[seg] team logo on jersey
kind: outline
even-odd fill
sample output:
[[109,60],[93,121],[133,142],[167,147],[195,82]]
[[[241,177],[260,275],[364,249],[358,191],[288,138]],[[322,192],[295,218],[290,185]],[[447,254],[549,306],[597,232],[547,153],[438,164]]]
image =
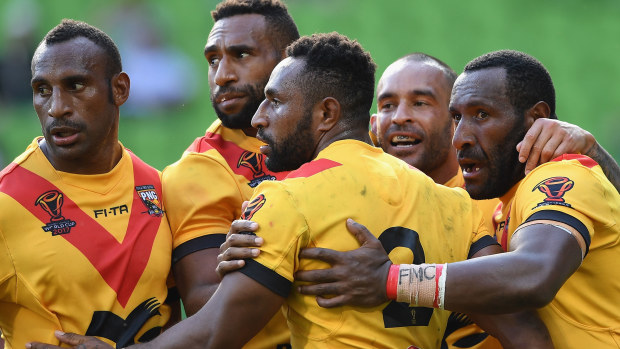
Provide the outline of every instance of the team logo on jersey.
[[263,169],[264,161],[264,156],[265,155],[248,151],[244,151],[239,158],[237,165],[237,168],[244,167],[249,168],[253,175],[253,179],[247,184],[253,188],[265,180],[275,180],[276,177],[266,174]]
[[52,236],[60,235],[70,233],[71,228],[75,226],[76,222],[70,219],[66,219],[62,214],[62,209],[64,194],[56,190],[50,190],[39,196],[35,202],[35,206],[39,206],[47,213],[51,216],[50,222],[46,223],[42,228],[45,232],[52,232]]
[[161,208],[161,204],[158,197],[157,193],[153,185],[144,185],[140,186],[136,186],[135,188],[138,195],[141,200],[147,209],[147,211],[142,213],[147,213],[152,216],[157,217],[163,216],[164,212]]
[[535,207],[533,209],[541,206],[554,205],[559,205],[567,207],[573,207],[568,203],[566,203],[563,197],[566,192],[570,190],[574,187],[574,181],[573,181],[566,177],[552,177],[544,180],[537,184],[532,190],[532,192],[538,189],[538,190],[546,195],[545,199]]
[[241,217],[241,219],[248,220],[250,220],[254,215],[257,211],[263,207],[266,201],[264,194],[260,194],[250,202]]

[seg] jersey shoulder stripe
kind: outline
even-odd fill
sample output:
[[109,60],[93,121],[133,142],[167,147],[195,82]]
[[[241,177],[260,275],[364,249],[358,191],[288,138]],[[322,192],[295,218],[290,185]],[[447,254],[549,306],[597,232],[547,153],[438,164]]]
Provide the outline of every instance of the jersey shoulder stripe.
[[334,167],[342,166],[342,164],[335,161],[323,158],[324,159],[320,159],[312,161],[303,165],[298,169],[289,173],[286,177],[287,179],[296,178],[307,178]]
[[551,160],[553,162],[558,162],[564,160],[576,160],[584,166],[590,168],[594,168],[592,167],[598,166],[598,163],[589,157],[584,155],[578,154],[565,154]]

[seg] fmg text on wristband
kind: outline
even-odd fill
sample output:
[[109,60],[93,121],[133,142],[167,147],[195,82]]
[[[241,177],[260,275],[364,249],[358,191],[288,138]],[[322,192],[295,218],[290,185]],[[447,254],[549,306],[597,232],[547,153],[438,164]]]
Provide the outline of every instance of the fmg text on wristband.
[[386,293],[388,298],[407,303],[414,306],[432,307],[442,309],[444,309],[445,287],[447,272],[447,264],[404,264],[400,265],[392,265],[389,270],[386,288]]

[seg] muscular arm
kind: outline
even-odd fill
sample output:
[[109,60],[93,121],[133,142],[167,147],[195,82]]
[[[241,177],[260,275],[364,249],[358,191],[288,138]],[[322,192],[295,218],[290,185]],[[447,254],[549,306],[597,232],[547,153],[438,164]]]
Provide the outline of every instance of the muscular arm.
[[218,287],[221,279],[215,271],[217,264],[218,248],[209,248],[194,252],[182,258],[173,265],[173,274],[187,315],[191,316],[201,309],[206,302],[210,299]]
[[[228,274],[222,281],[221,285],[207,304],[194,315],[182,321],[160,335],[154,340],[148,343],[133,345],[127,348],[137,349],[194,348],[240,348],[265,326],[286,300],[244,274],[238,272]],[[62,342],[78,348],[90,349],[113,348],[94,337],[88,337],[70,333],[63,333],[57,332],[56,337]],[[30,343],[25,346],[31,349],[61,349],[61,347],[40,343]]]
[[285,299],[271,291],[249,277],[239,272],[227,274],[222,281],[220,286],[206,305],[195,314],[168,330],[151,342],[130,348],[239,348],[249,340],[265,326],[282,305]]
[[564,283],[580,265],[582,251],[576,239],[565,231],[550,224],[534,224],[523,228],[514,235],[511,241],[511,252],[477,258],[466,261],[449,264],[446,282],[445,309],[468,313],[479,313],[498,314],[538,308],[549,303]]
[[617,190],[620,192],[620,168],[615,160],[608,153],[595,139],[591,133],[575,125],[565,122],[552,119],[541,118],[536,120],[532,126],[525,135],[524,140],[517,145],[517,151],[519,151],[519,161],[526,164],[526,174],[532,170],[537,166],[565,154],[583,154],[590,157],[598,163],[607,177]]
[[608,152],[597,142],[596,142],[592,148],[587,152],[584,155],[588,156],[597,162],[600,166],[606,176],[620,194],[620,168],[618,164]]
[[[467,314],[467,316],[486,332],[499,340],[503,348],[553,348],[553,344],[546,327],[535,311],[531,310],[507,314]],[[503,253],[502,249],[497,245],[493,245],[480,250],[471,257],[474,258]]]

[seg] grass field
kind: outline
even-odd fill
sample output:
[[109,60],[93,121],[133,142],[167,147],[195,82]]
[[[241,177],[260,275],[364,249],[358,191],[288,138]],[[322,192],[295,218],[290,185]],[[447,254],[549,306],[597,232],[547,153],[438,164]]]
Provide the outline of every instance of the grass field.
[[[287,4],[302,34],[337,31],[357,39],[373,56],[378,65],[379,75],[389,63],[408,52],[421,51],[439,57],[458,71],[471,59],[489,51],[507,48],[525,51],[540,59],[550,71],[556,86],[558,115],[561,119],[575,123],[591,131],[617,160],[620,156],[620,110],[617,83],[620,78],[620,0],[579,1],[575,0],[536,1],[532,0],[517,1],[395,0],[289,0]],[[212,21],[208,12],[215,7],[216,1],[182,0],[178,1],[154,0],[144,2],[167,42],[186,53],[195,64],[199,83],[188,92],[196,95],[195,99],[167,110],[136,116],[121,108],[122,116],[120,138],[124,144],[159,169],[176,160],[194,138],[203,134],[205,129],[215,117],[208,98],[207,67],[202,52]],[[110,33],[116,41],[122,40],[122,33],[116,33],[108,18],[114,18],[113,8],[122,1],[69,0],[53,1],[32,0],[39,6],[38,38],[65,17],[84,20]],[[6,160],[18,155],[34,137],[40,134],[40,127],[31,105],[0,105],[0,149],[4,150]],[[0,31],[0,55],[4,50],[8,29]],[[0,0],[0,12],[10,1]]]

